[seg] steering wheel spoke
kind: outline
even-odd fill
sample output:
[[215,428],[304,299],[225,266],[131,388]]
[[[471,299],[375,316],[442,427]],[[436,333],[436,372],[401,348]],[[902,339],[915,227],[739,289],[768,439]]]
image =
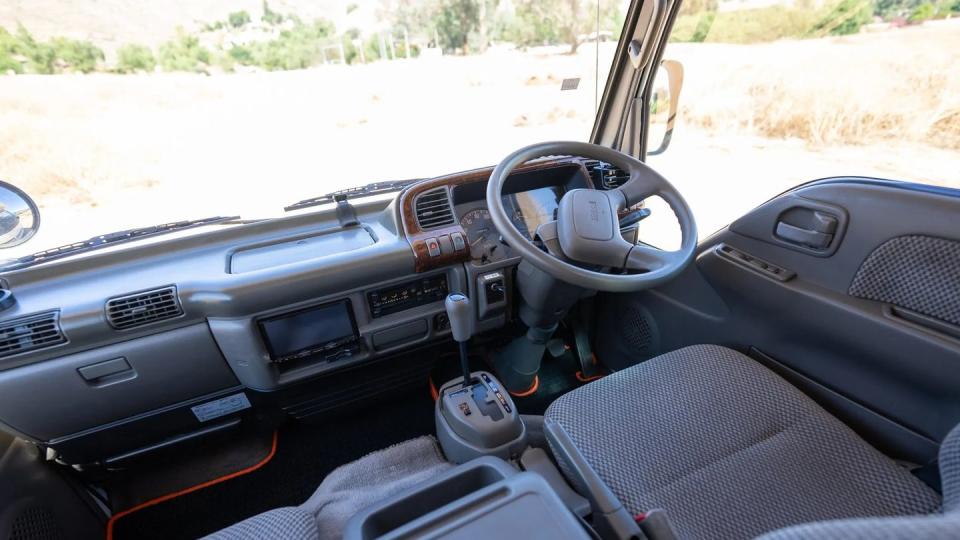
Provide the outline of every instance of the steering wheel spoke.
[[627,256],[625,267],[630,270],[648,272],[658,271],[680,262],[679,253],[674,251],[666,251],[644,244],[637,244],[632,248]]
[[557,258],[562,260],[566,259],[561,248],[557,229],[558,223],[554,220],[542,224],[538,227],[534,235],[534,239],[540,241],[547,253]]

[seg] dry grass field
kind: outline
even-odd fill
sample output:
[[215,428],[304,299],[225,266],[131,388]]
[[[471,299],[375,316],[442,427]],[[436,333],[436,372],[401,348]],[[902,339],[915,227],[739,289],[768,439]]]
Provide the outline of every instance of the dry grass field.
[[[253,218],[280,214],[283,205],[305,197],[377,180],[430,176],[494,163],[517,147],[542,140],[587,138],[594,116],[594,47],[583,46],[577,55],[493,50],[482,56],[404,60],[357,66],[328,66],[298,71],[207,76],[179,73],[120,76],[110,74],[0,77],[0,177],[26,189],[40,204],[44,222],[35,240],[2,256],[16,256],[115,229],[234,212]],[[749,45],[671,44],[666,56],[682,61],[686,70],[681,116],[670,150],[650,161],[688,195],[704,236],[752,207],[798,183],[829,175],[858,174],[960,186],[960,24],[947,21],[918,27],[846,37]],[[560,92],[561,79],[582,77],[578,91]],[[612,44],[601,47],[601,75],[612,57]],[[662,234],[655,219],[648,226]]]

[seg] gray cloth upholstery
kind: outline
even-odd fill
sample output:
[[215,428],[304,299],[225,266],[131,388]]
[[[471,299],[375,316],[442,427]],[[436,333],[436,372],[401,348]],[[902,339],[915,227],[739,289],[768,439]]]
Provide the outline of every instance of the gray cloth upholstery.
[[748,538],[790,525],[814,521],[860,517],[926,514],[937,510],[941,500],[935,492],[872,447],[793,386],[753,360],[730,349],[714,346],[695,346],[668,353],[585,386],[560,397],[545,414],[562,426],[592,467],[631,513],[665,508],[680,538]]
[[246,540],[269,539],[308,540],[317,540],[320,536],[314,516],[310,513],[298,507],[284,507],[263,513],[243,521],[206,537],[206,540]]
[[760,540],[944,540],[960,538],[960,426],[956,426],[947,436],[941,446],[939,459],[943,490],[943,514],[900,518],[882,518],[829,521],[800,525],[779,530],[762,536]]
[[960,289],[956,285],[960,280],[960,241],[917,235],[895,237],[883,243],[867,257],[852,280],[848,293],[853,296],[888,303],[955,324],[960,325]]
[[356,513],[366,507],[398,493],[444,471],[452,466],[442,455],[434,437],[425,436],[407,441],[370,454],[354,462],[341,466],[328,475],[310,498],[300,506],[277,509],[250,518],[207,537],[214,540],[251,540],[260,539],[323,540],[341,538],[347,521]]

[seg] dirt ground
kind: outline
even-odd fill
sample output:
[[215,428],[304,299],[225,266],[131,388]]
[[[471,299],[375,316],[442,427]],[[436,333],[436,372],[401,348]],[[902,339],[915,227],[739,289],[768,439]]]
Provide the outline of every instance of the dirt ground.
[[[35,240],[0,255],[16,256],[117,229],[227,213],[252,218],[279,215],[285,203],[370,181],[432,176],[495,163],[521,145],[547,140],[588,138],[595,110],[594,47],[584,46],[573,56],[546,50],[527,52],[493,50],[482,56],[403,60],[360,66],[327,66],[301,71],[204,76],[191,74],[14,76],[0,78],[0,178],[26,189],[41,205],[43,224]],[[785,93],[776,102],[793,99],[786,76],[824,62],[821,39],[741,48],[711,44],[672,46],[667,55],[686,64],[687,79],[681,99],[684,106],[670,150],[650,161],[686,195],[698,219],[702,238],[769,198],[801,182],[832,175],[865,175],[960,186],[960,149],[931,144],[922,137],[862,136],[853,144],[769,132],[758,121],[740,122],[744,107],[759,106],[741,98],[774,79]],[[960,33],[957,26],[902,34],[883,47],[902,47]],[[870,95],[889,90],[924,112],[929,102],[904,95],[898,72],[886,70],[887,87],[870,89]],[[669,214],[656,209],[649,232],[669,245]],[[942,80],[940,106],[950,111],[960,91],[956,77]],[[914,66],[934,73],[956,63],[956,52]],[[600,49],[601,87],[614,47],[605,43]],[[562,79],[581,77],[577,91],[559,91]],[[797,64],[785,71],[784,53],[794,50]],[[851,85],[836,71],[830,80],[837,88]],[[752,77],[753,85],[737,86],[724,81]]]

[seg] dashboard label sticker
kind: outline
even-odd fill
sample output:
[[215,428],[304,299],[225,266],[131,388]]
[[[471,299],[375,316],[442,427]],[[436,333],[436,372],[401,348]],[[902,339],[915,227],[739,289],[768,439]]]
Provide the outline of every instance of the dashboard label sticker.
[[244,393],[239,393],[210,402],[205,403],[191,407],[192,411],[199,421],[203,422],[230,414],[251,407],[249,400]]

